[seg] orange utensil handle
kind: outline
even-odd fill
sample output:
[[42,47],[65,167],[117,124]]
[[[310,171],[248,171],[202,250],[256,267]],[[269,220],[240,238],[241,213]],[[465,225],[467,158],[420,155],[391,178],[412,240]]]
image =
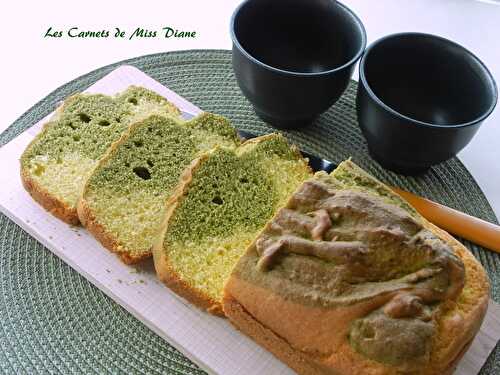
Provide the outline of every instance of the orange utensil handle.
[[405,199],[425,218],[439,227],[451,233],[489,249],[500,253],[500,226],[488,222],[440,204],[396,188],[392,189]]

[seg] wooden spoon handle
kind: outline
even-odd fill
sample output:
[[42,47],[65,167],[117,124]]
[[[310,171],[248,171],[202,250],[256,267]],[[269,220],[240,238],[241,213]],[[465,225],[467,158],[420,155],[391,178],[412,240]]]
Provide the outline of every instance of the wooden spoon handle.
[[451,233],[477,244],[489,249],[500,253],[500,226],[488,222],[432,201],[393,187],[393,190],[405,199],[425,218],[439,227]]

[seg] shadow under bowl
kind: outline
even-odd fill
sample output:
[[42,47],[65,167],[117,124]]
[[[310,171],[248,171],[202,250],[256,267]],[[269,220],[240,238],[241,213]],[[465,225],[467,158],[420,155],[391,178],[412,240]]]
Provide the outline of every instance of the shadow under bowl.
[[347,87],[355,64],[360,57],[366,45],[366,35],[362,22],[346,7],[334,0],[247,0],[236,9],[231,20],[231,35],[233,43],[233,68],[239,86],[244,95],[252,104],[257,114],[265,121],[278,128],[297,128],[308,125],[321,113],[335,103]]
[[497,89],[494,79],[483,63],[473,54],[461,46],[451,41],[434,35],[418,33],[402,33],[388,36],[377,41],[370,45],[361,60],[359,69],[360,75],[357,97],[357,111],[359,125],[367,141],[370,154],[385,168],[404,174],[416,174],[424,172],[431,166],[447,160],[454,156],[468,144],[482,123],[492,113],[497,101]]

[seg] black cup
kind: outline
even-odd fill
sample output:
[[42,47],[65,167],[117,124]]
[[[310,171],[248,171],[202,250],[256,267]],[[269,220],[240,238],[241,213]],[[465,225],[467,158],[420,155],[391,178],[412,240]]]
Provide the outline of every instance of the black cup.
[[360,57],[366,45],[366,35],[363,25],[353,12],[343,5],[333,0],[247,0],[236,9],[231,20],[231,35],[233,43],[233,67],[237,81],[245,97],[252,103],[257,114],[265,121],[278,128],[299,128],[312,123],[316,117],[336,102],[346,88],[355,64]]
[[479,59],[463,47],[449,40],[433,35],[418,33],[402,33],[388,36],[378,40],[369,46],[361,60],[359,69],[360,75],[357,97],[358,122],[367,141],[370,154],[385,168],[404,174],[416,174],[424,172],[431,166],[447,160],[456,155],[471,139],[483,121],[493,110],[497,101],[497,90],[495,82],[491,74]]

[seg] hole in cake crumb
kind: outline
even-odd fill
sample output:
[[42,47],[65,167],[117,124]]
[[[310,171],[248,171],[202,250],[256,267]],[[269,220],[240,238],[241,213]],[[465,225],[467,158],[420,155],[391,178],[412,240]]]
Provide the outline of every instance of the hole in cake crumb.
[[375,338],[375,332],[373,328],[373,327],[365,325],[364,327],[363,325],[361,332],[362,336],[366,339],[371,339]]
[[133,142],[136,147],[142,147],[143,145],[143,141],[141,140],[137,140],[133,141]]
[[125,162],[125,165],[126,167],[130,167],[130,163],[129,162]]
[[75,130],[77,128],[76,125],[75,125],[71,122],[69,122],[68,125],[72,130]]
[[118,117],[115,119],[117,123],[120,123],[121,122],[121,118],[119,117]]
[[247,183],[250,181],[245,177],[241,178],[240,177],[240,182],[243,183]]
[[139,177],[144,180],[149,180],[151,177],[151,175],[148,169],[144,167],[134,167],[133,170],[134,173]]
[[78,114],[79,119],[83,122],[85,123],[89,123],[91,120],[91,119],[88,115],[84,113],[79,113],[81,114]]
[[223,203],[223,201],[221,197],[217,196],[212,199],[212,203],[219,205],[222,205]]
[[153,164],[152,160],[148,159],[147,162],[147,163],[150,167],[154,167],[154,162]]
[[73,135],[73,140],[76,142],[80,141],[81,138],[80,135]]
[[129,97],[128,102],[134,104],[132,105],[137,105],[138,103],[137,99],[135,98],[130,98]]
[[103,120],[99,121],[98,125],[103,126],[109,126],[110,124],[110,122],[106,120]]

